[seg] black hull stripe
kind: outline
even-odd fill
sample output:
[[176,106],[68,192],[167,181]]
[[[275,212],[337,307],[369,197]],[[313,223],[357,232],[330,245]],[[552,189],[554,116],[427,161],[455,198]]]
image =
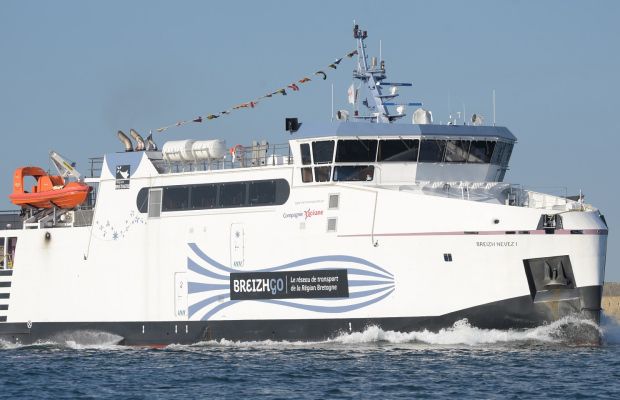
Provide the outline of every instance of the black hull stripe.
[[[192,321],[138,322],[36,322],[4,323],[0,325],[0,339],[14,343],[30,344],[39,341],[54,341],[59,342],[70,340],[78,342],[89,332],[106,332],[118,344],[142,346],[161,346],[171,344],[190,344],[209,340],[258,341],[267,340],[284,341],[320,341],[336,337],[344,333],[363,331],[370,326],[377,326],[386,331],[411,332],[424,330],[435,331],[452,326],[456,321],[467,318],[472,326],[484,329],[521,329],[532,328],[558,320],[565,316],[578,313],[598,324],[600,317],[600,302],[602,291],[600,286],[574,289],[579,298],[567,300],[534,303],[530,295],[487,304],[440,316],[422,317],[370,318],[353,319],[345,318],[334,318],[295,320]],[[573,338],[577,341],[599,342],[598,330],[583,332],[583,337]]]

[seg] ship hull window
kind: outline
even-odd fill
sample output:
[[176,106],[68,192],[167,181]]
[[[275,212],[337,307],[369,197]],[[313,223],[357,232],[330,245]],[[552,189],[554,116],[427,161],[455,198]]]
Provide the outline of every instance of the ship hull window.
[[246,183],[229,183],[227,184],[222,184],[220,187],[220,191],[219,206],[223,207],[227,207],[240,206],[246,205]]
[[[153,188],[142,188],[139,192],[136,199],[139,212],[144,213],[148,212],[150,218],[159,217],[162,210],[168,213],[176,211],[199,210],[203,209],[241,207],[280,205],[286,204],[290,195],[290,186],[288,181],[284,179],[265,180],[204,184],[188,186],[168,186]],[[149,204],[147,209],[143,204]],[[162,201],[167,204],[162,206]]]
[[380,162],[415,162],[418,160],[419,144],[419,139],[400,139],[398,140],[383,140],[379,141],[379,149],[377,159]]
[[179,186],[174,187],[167,187],[163,189],[162,211],[169,211],[184,210],[188,208],[189,202],[189,187]]
[[339,140],[337,148],[335,162],[374,162],[376,158],[377,148],[377,140]]
[[201,209],[214,208],[217,203],[217,185],[198,185],[196,186],[192,186],[191,191],[191,205],[192,209]]
[[137,205],[136,203],[139,212],[142,213],[146,213],[148,210],[149,192],[147,188],[142,188],[139,192],[137,196]]
[[362,165],[358,165],[354,166],[336,166],[334,172],[334,181],[372,181],[374,178],[374,166]]
[[276,181],[261,181],[259,182],[251,182],[249,186],[249,201],[250,205],[265,205],[274,204],[276,200]]
[[446,142],[442,140],[432,139],[426,139],[421,142],[419,158],[419,162],[443,162],[444,152],[445,152]]

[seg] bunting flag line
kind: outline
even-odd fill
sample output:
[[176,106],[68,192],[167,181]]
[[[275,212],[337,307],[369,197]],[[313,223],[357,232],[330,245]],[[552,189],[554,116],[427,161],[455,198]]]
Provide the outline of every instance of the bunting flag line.
[[[292,89],[293,92],[301,90],[297,84],[298,83],[302,83],[311,82],[310,77],[317,75],[322,75],[322,80],[327,80],[327,75],[324,69],[331,68],[336,69],[344,57],[342,57],[337,59],[332,63],[328,65],[324,68],[313,73],[308,76],[303,78],[280,89],[260,97],[256,99],[214,114],[210,114],[193,119],[185,120],[172,125],[159,128],[154,131],[161,132],[169,128],[182,125],[188,122],[202,122],[204,119],[209,120],[217,118],[223,115],[228,115],[233,110],[237,110],[243,108],[255,108],[259,104],[259,100],[272,97],[274,95],[278,94],[287,95],[286,88]],[[355,50],[346,55],[346,57],[351,58],[359,52]]]

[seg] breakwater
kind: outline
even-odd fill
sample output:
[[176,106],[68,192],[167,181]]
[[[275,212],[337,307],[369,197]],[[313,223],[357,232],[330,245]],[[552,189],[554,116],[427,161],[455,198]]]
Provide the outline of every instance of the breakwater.
[[612,316],[620,324],[620,282],[605,282],[604,285],[601,306],[604,311],[607,315]]

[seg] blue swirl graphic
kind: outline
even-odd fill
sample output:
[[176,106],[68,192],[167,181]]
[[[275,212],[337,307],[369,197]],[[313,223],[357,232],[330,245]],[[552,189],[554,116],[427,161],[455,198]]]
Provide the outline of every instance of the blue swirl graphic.
[[[191,272],[218,282],[214,283],[198,282],[190,279],[188,283],[188,295],[203,294],[203,298],[190,305],[188,310],[190,318],[207,307],[211,307],[200,319],[208,320],[221,310],[243,301],[259,301],[284,307],[326,314],[343,313],[359,309],[378,302],[389,296],[395,289],[394,278],[393,274],[373,263],[358,257],[343,255],[333,255],[313,257],[302,259],[274,267],[242,272],[271,272],[292,270],[296,268],[324,262],[346,264],[347,276],[363,278],[380,278],[375,280],[353,279],[348,280],[348,287],[358,290],[350,292],[348,297],[328,298],[298,298],[289,300],[277,299],[231,300],[221,304],[216,303],[230,298],[230,274],[241,271],[227,267],[208,256],[194,243],[188,243],[189,247],[198,258],[206,263],[209,267],[203,267],[188,256],[188,268]],[[329,301],[329,305],[307,304],[309,303]],[[312,270],[330,270],[335,268],[316,268]]]

